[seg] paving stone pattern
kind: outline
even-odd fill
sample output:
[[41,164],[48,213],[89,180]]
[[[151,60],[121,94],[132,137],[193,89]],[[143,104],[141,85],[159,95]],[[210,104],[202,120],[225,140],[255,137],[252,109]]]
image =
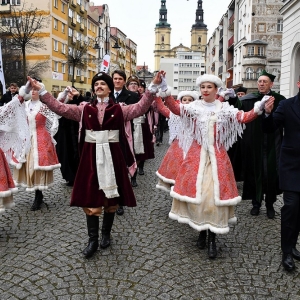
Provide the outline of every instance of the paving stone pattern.
[[251,201],[243,201],[237,207],[238,224],[232,227],[228,235],[217,235],[218,256],[214,261],[207,258],[207,249],[199,250],[196,246],[198,233],[187,225],[181,224],[168,218],[171,202],[170,195],[155,189],[156,179],[155,173],[168,146],[165,142],[156,149],[156,159],[145,162],[145,175],[137,177],[138,187],[134,189],[138,204],[137,208],[125,208],[124,216],[116,216],[112,232],[112,246],[104,250],[100,250],[90,259],[85,259],[81,253],[88,240],[84,213],[78,208],[69,207],[71,188],[66,186],[59,171],[55,172],[55,186],[43,193],[46,204],[40,211],[32,212],[30,208],[34,195],[21,190],[15,197],[16,207],[0,215],[0,299],[56,299],[60,300],[125,299],[179,299],[183,300],[208,299],[300,299],[300,285],[299,270],[300,262],[296,262],[298,268],[292,273],[285,272],[281,265],[280,236],[280,209],[283,199],[279,197],[275,207],[276,215],[274,220],[269,220],[266,216],[266,209],[262,207],[260,215],[256,217],[250,216]]

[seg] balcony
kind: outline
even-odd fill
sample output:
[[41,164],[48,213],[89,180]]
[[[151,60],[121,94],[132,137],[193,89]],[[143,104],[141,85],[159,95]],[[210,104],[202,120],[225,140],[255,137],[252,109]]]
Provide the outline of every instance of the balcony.
[[234,14],[230,17],[229,22],[228,29],[231,30],[235,29],[234,28],[235,15]]
[[218,75],[222,75],[223,71],[223,66],[220,66],[218,70]]
[[84,23],[80,23],[80,30],[83,31],[84,31]]
[[82,74],[80,77],[80,83],[84,83],[84,76]]
[[233,68],[233,65],[234,61],[235,60],[231,59],[227,61],[227,68],[228,70]]
[[232,36],[228,41],[228,49],[234,46],[234,36]]
[[0,6],[0,14],[3,13],[3,14],[7,13],[11,13],[11,5],[9,4],[3,4],[1,5]]
[[71,20],[71,24],[74,26],[76,26],[76,19],[74,16]]
[[72,0],[70,1],[72,5],[72,6],[76,7],[77,5],[76,0]]
[[244,58],[243,62],[243,66],[248,66],[257,65],[265,67],[267,63],[266,58],[266,56],[262,55],[244,55],[243,58]]
[[80,12],[84,13],[85,10],[84,5],[80,5]]

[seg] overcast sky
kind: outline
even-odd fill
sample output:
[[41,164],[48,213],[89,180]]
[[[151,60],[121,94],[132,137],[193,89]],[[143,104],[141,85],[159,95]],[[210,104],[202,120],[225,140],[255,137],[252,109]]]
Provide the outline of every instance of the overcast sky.
[[[154,50],[155,34],[154,32],[155,26],[159,21],[159,11],[161,4],[161,0],[107,0],[104,2],[100,0],[91,0],[96,5],[108,4],[109,8],[111,23],[111,27],[117,27],[132,40],[137,44],[137,65],[147,64],[150,70],[154,71]],[[181,43],[186,46],[190,47],[190,30],[195,21],[197,5],[198,0],[166,0],[167,15],[167,19],[172,28],[171,35],[171,46],[174,47]],[[207,26],[208,30],[208,40],[218,24],[221,18],[226,11],[231,0],[203,0],[204,18],[204,22]]]

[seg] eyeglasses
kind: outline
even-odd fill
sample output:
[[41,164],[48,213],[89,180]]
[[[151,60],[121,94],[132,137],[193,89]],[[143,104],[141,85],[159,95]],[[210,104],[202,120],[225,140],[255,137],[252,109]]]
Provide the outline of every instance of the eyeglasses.
[[138,86],[138,83],[134,82],[130,82],[132,83],[129,83],[129,85],[134,85]]

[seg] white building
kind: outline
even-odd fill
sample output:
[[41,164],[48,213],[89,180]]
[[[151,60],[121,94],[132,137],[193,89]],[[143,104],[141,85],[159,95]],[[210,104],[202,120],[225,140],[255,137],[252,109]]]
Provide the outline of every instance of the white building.
[[284,5],[280,11],[283,17],[283,29],[282,52],[282,65],[281,72],[280,91],[286,98],[294,96],[298,93],[298,89],[296,83],[300,78],[300,21],[299,23],[300,15],[300,0],[283,0]]
[[196,85],[196,78],[205,73],[205,63],[204,52],[197,52],[177,51],[177,58],[160,58],[160,66],[162,70],[166,71],[167,75],[166,77],[168,85],[172,88],[172,95],[177,96],[181,91],[188,90],[194,90],[198,91],[199,89]]

